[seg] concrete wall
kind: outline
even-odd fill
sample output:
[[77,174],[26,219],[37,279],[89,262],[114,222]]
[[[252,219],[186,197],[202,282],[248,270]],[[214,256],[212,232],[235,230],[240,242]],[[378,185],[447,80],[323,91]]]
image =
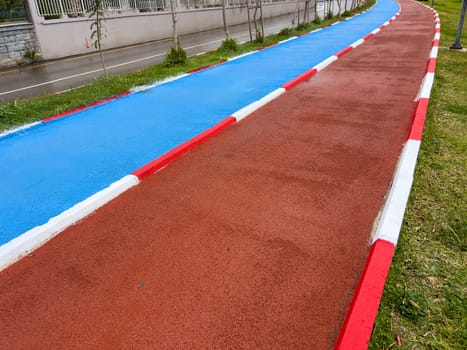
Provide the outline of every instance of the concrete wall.
[[[45,20],[38,16],[34,0],[29,0],[31,11],[31,16],[34,23],[42,57],[49,59],[93,52],[90,36],[90,26],[93,20],[83,17],[63,19]],[[104,41],[105,49],[118,47],[171,37],[172,28],[171,12],[155,12],[139,13],[127,12],[129,14],[107,15],[105,22],[106,34]],[[187,34],[222,27],[222,15],[221,8],[208,8],[193,10],[181,10],[177,13],[179,34]],[[284,14],[293,13],[296,5],[295,1],[264,4],[264,17],[267,18]],[[227,9],[227,19],[229,25],[247,23],[247,13],[246,8],[234,7]]]
[[17,23],[0,25],[0,67],[17,64],[22,60],[27,47],[31,49],[38,46],[37,43],[33,25],[30,23],[24,22],[26,23]]

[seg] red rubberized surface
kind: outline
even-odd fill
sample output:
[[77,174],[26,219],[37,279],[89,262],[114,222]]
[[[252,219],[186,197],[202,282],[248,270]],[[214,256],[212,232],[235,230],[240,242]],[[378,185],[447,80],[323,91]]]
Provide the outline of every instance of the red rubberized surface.
[[84,110],[104,104],[112,101],[118,98],[126,96],[131,93],[129,91],[113,96],[109,97],[105,99],[92,103],[92,104],[73,109],[56,115],[42,119],[42,122],[47,122],[59,119],[70,115]]
[[437,58],[431,58],[428,60],[427,69],[427,73],[435,73],[436,67],[436,62]]
[[413,123],[411,129],[409,133],[408,139],[417,140],[421,140],[422,138],[423,131],[429,100],[430,99],[424,98],[420,98],[416,106],[413,119]]
[[337,341],[335,346],[335,350],[361,349],[367,349],[368,343],[371,337],[374,322],[376,318],[382,293],[384,289],[385,283],[390,267],[395,248],[392,243],[382,240],[377,240],[372,246],[363,272],[355,292]]
[[290,81],[282,86],[284,89],[288,90],[305,81],[309,79],[318,72],[317,69],[314,68],[309,70],[295,78]]
[[340,57],[349,52],[354,48],[350,46],[342,50],[335,54],[335,56]]
[[[124,348],[193,349],[330,349],[335,343],[337,333],[368,254],[368,236],[389,184],[403,143],[410,127],[415,97],[424,74],[432,36],[427,22],[416,5],[410,1],[400,0],[408,9],[399,21],[369,43],[343,57],[310,80],[261,108],[250,117],[224,131],[221,137],[215,137],[113,201],[0,274],[0,299],[1,349],[61,348],[106,349]],[[372,248],[375,255],[384,250],[384,243]],[[201,134],[193,143],[203,140]]]
[[188,141],[181,144],[172,150],[160,157],[154,160],[140,168],[131,173],[136,176],[141,180],[156,172],[187,152],[206,140],[214,136],[224,129],[230,125],[235,123],[236,119],[233,117],[228,117],[217,124]]

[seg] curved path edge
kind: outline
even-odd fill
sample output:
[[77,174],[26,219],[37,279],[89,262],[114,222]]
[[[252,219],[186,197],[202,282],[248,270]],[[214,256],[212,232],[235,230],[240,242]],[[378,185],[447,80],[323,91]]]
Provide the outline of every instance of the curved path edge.
[[[172,150],[111,184],[107,187],[52,218],[46,223],[29,230],[0,247],[0,272],[43,245],[68,227],[75,224],[137,184],[149,175],[161,170],[170,163],[198,145],[217,134],[227,127],[242,120],[260,108],[294,87],[310,79],[317,73],[344,55],[371,38],[392,23],[400,14],[400,5],[399,11],[391,18],[360,39],[333,55],[327,58],[310,69],[261,98],[238,110],[212,127],[178,146]],[[216,66],[220,64],[254,54],[261,50],[256,50],[209,66],[203,67],[194,71],[165,79],[146,86],[142,86],[112,97],[44,119],[39,122],[34,123],[0,134],[2,138],[10,137],[16,134],[24,132],[32,128],[40,127],[46,123],[53,122],[71,116],[80,111],[96,107],[119,98],[123,98],[131,94],[150,89],[158,85],[164,84]],[[331,25],[335,25],[371,10],[370,8],[344,20]],[[271,46],[275,46],[298,38],[292,37]],[[324,29],[321,28],[303,35],[305,35]]]
[[370,340],[387,277],[396,247],[404,215],[411,189],[422,136],[431,91],[434,79],[440,36],[440,21],[439,14],[433,9],[425,5],[419,4],[428,8],[433,12],[435,29],[432,45],[427,64],[426,73],[419,90],[411,128],[395,171],[390,189],[388,193],[376,227],[371,237],[371,246],[364,269],[358,283],[347,311],[334,350],[355,349],[366,349]]

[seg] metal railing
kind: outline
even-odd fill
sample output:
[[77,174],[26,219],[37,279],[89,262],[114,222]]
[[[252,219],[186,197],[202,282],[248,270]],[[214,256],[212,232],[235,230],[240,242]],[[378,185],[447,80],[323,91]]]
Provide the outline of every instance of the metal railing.
[[[93,6],[94,0],[35,0],[38,11],[38,15],[46,19],[82,17],[87,16]],[[109,13],[116,14],[120,13],[137,12],[170,11],[170,0],[103,0],[103,4],[102,8]],[[218,7],[222,6],[223,0],[177,0],[177,7],[181,9],[192,9]],[[228,6],[246,6],[246,0],[228,0]],[[280,2],[291,1],[289,0],[263,0],[263,3]],[[250,4],[255,4],[256,0],[250,0]]]

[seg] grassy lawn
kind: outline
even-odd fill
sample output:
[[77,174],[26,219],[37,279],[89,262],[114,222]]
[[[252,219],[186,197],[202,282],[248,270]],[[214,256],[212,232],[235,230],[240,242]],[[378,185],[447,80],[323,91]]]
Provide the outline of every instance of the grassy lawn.
[[[206,54],[190,57],[187,64],[168,68],[165,64],[158,64],[137,72],[103,77],[88,85],[70,90],[57,95],[47,95],[35,98],[14,101],[7,103],[0,103],[0,131],[5,130],[36,121],[46,117],[55,115],[124,92],[134,87],[151,83],[175,75],[225,60],[226,58],[234,56],[276,43],[289,37],[305,33],[330,24],[339,19],[335,17],[318,23],[310,23],[298,29],[283,30],[278,34],[267,36],[263,43],[246,43],[239,46],[236,52],[222,52],[214,51]],[[369,0],[365,5],[352,13],[360,12],[374,4],[374,0]]]
[[[413,187],[397,249],[383,296],[375,328],[369,349],[467,349],[467,269],[466,258],[467,234],[467,51],[448,50],[454,41],[462,0],[438,0],[435,7],[441,18],[441,45],[439,53],[435,80]],[[464,25],[462,45],[467,46],[467,25]]]

